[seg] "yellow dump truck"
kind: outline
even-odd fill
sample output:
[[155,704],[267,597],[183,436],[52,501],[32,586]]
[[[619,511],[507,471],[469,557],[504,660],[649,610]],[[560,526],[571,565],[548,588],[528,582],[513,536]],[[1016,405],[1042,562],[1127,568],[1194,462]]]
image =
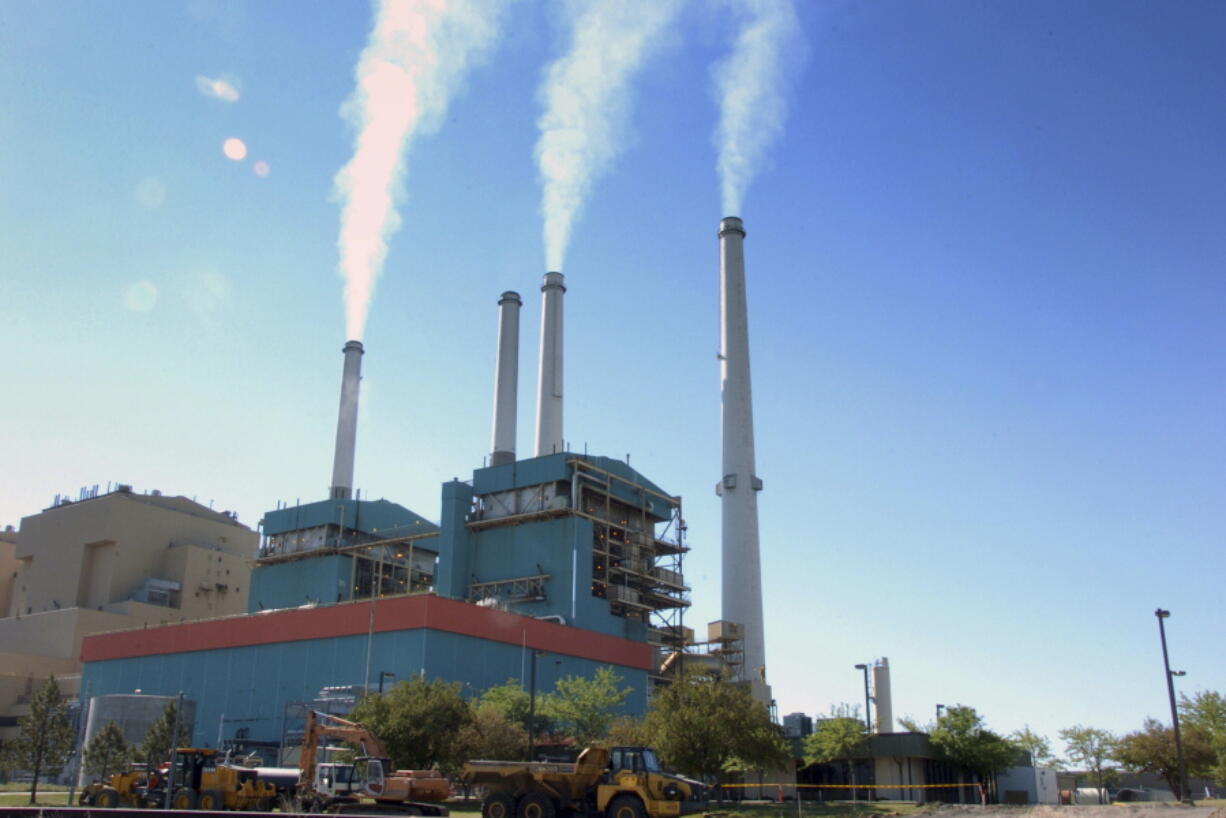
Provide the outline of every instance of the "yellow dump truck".
[[482,807],[482,818],[555,818],[562,815],[590,816],[594,818],[670,818],[706,810],[708,803],[706,788],[701,782],[666,772],[661,767],[654,751],[646,747],[588,748],[582,751],[574,764],[563,763],[474,760],[464,765],[460,777],[467,786],[484,788],[486,793]]

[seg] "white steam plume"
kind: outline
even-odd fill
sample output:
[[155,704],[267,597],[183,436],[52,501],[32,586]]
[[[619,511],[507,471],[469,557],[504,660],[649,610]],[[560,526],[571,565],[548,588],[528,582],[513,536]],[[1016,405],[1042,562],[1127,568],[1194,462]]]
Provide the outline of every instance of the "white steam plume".
[[739,215],[746,188],[760,165],[767,148],[781,132],[786,118],[785,86],[789,67],[803,44],[793,0],[734,0],[733,4],[746,19],[731,53],[714,68],[716,91],[720,106],[720,119],[714,139],[718,154],[717,164],[722,186],[723,216]]
[[682,4],[677,0],[589,0],[571,17],[572,37],[569,51],[549,66],[539,93],[545,109],[538,123],[541,132],[535,151],[543,189],[544,243],[548,270],[561,270],[574,219],[596,177],[604,171],[618,152],[629,114],[627,87]]
[[340,275],[344,280],[347,339],[362,339],[373,288],[387,254],[387,239],[401,224],[395,205],[401,197],[407,150],[416,136],[438,130],[451,99],[469,69],[493,43],[503,0],[377,0],[374,25],[355,71],[357,86],[340,111],[357,129],[353,158],[335,176],[336,193],[343,204],[338,242]]

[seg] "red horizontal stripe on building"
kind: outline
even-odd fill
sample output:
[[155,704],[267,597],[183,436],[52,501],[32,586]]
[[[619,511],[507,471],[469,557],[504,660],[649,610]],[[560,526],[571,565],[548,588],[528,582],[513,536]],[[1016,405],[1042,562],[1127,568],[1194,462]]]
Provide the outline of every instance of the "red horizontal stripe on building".
[[[270,611],[229,618],[161,626],[86,636],[82,643],[81,662],[89,662],[367,634],[370,623],[370,601],[361,601],[322,607]],[[545,650],[554,653],[643,670],[652,669],[651,648],[647,644],[430,595],[417,595],[378,600],[375,604],[374,632],[428,629]]]

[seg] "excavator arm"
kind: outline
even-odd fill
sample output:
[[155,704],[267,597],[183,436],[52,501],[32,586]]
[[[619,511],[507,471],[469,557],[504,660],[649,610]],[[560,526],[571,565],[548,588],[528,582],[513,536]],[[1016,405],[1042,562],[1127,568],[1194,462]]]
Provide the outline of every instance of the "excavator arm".
[[360,747],[364,756],[383,759],[388,757],[386,747],[380,739],[360,724],[329,714],[309,709],[307,716],[303,744],[299,765],[301,786],[308,787],[313,785],[316,765],[316,757],[321,737],[336,738]]

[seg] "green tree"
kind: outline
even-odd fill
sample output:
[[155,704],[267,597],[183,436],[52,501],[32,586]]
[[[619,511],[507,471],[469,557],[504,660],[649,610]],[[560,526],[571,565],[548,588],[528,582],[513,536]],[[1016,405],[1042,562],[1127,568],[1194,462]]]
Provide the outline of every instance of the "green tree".
[[460,732],[472,719],[471,707],[460,695],[461,684],[415,677],[400,681],[383,694],[370,694],[361,699],[347,718],[360,723],[383,740],[395,768],[422,769],[436,765],[447,774],[457,770],[464,760],[465,749],[460,741]]
[[31,770],[32,775],[31,792],[29,801],[30,805],[36,804],[37,787],[41,776],[58,774],[67,760],[73,748],[75,735],[67,704],[60,692],[56,680],[52,676],[47,682],[36,690],[29,703],[30,713],[18,720],[19,734],[13,745],[12,758],[15,767]]
[[1009,739],[1017,746],[1029,753],[1034,767],[1044,766],[1053,762],[1054,758],[1049,741],[1046,737],[1033,732],[1027,724],[1021,729],[1009,735]]
[[539,709],[554,721],[560,732],[574,739],[577,745],[584,746],[604,739],[619,709],[633,690],[629,687],[618,689],[622,678],[609,666],[598,668],[592,678],[571,675],[558,680],[553,691],[543,698]]
[[471,718],[460,729],[457,739],[463,760],[472,759],[501,760],[522,758],[526,750],[527,734],[522,725],[512,720],[496,706],[479,702],[471,709]]
[[[1113,755],[1127,770],[1152,772],[1162,777],[1170,786],[1172,793],[1188,795],[1187,791],[1180,787],[1180,771],[1173,730],[1154,719],[1146,718],[1142,730],[1130,733],[1119,739]],[[1182,749],[1189,777],[1205,776],[1211,772],[1217,759],[1208,736],[1196,726],[1181,730]]]
[[946,708],[938,723],[930,733],[931,742],[943,751],[948,758],[956,764],[971,772],[980,783],[989,784],[993,775],[1015,765],[1020,752],[1018,746],[1006,738],[988,729],[983,719],[974,708],[962,705],[954,705]]
[[1094,774],[1099,794],[1100,804],[1102,801],[1102,791],[1107,778],[1112,772],[1108,762],[1114,759],[1118,738],[1106,730],[1082,725],[1076,725],[1060,731],[1059,736],[1066,744],[1068,758],[1071,764],[1084,767],[1087,771]]
[[865,742],[867,735],[866,727],[856,708],[844,703],[832,707],[829,716],[819,721],[812,734],[806,737],[803,744],[805,762],[809,764],[842,761],[846,762],[849,773],[853,800],[855,796],[856,775],[854,759],[857,752],[866,749]]
[[615,718],[609,728],[607,735],[607,743],[611,746],[643,746],[652,744],[644,719],[623,715]]
[[109,720],[106,725],[93,737],[85,749],[83,769],[87,776],[105,780],[115,773],[125,770],[133,759],[134,749],[126,740],[118,724]]
[[180,723],[177,740],[171,740],[176,720],[177,704],[174,699],[167,703],[159,719],[153,723],[147,731],[138,751],[138,756],[152,769],[158,765],[169,760],[173,748],[189,746],[190,734],[186,724]]
[[[526,731],[530,730],[529,721],[531,710],[530,693],[525,690],[517,679],[511,678],[504,684],[489,688],[478,699],[479,704],[492,706],[504,714],[509,720],[520,725]],[[538,705],[535,717],[537,734],[550,731],[550,721]]]
[[719,676],[691,675],[680,678],[654,694],[645,721],[647,734],[666,765],[683,772],[722,783],[726,771],[733,764],[752,769],[769,769],[790,763],[790,750],[779,729],[771,722],[767,709],[752,697],[747,687],[732,683]]
[[1182,723],[1205,734],[1215,754],[1215,759],[1210,775],[1218,785],[1226,786],[1226,698],[1220,693],[1212,691],[1200,691],[1191,699],[1181,693],[1179,707]]

